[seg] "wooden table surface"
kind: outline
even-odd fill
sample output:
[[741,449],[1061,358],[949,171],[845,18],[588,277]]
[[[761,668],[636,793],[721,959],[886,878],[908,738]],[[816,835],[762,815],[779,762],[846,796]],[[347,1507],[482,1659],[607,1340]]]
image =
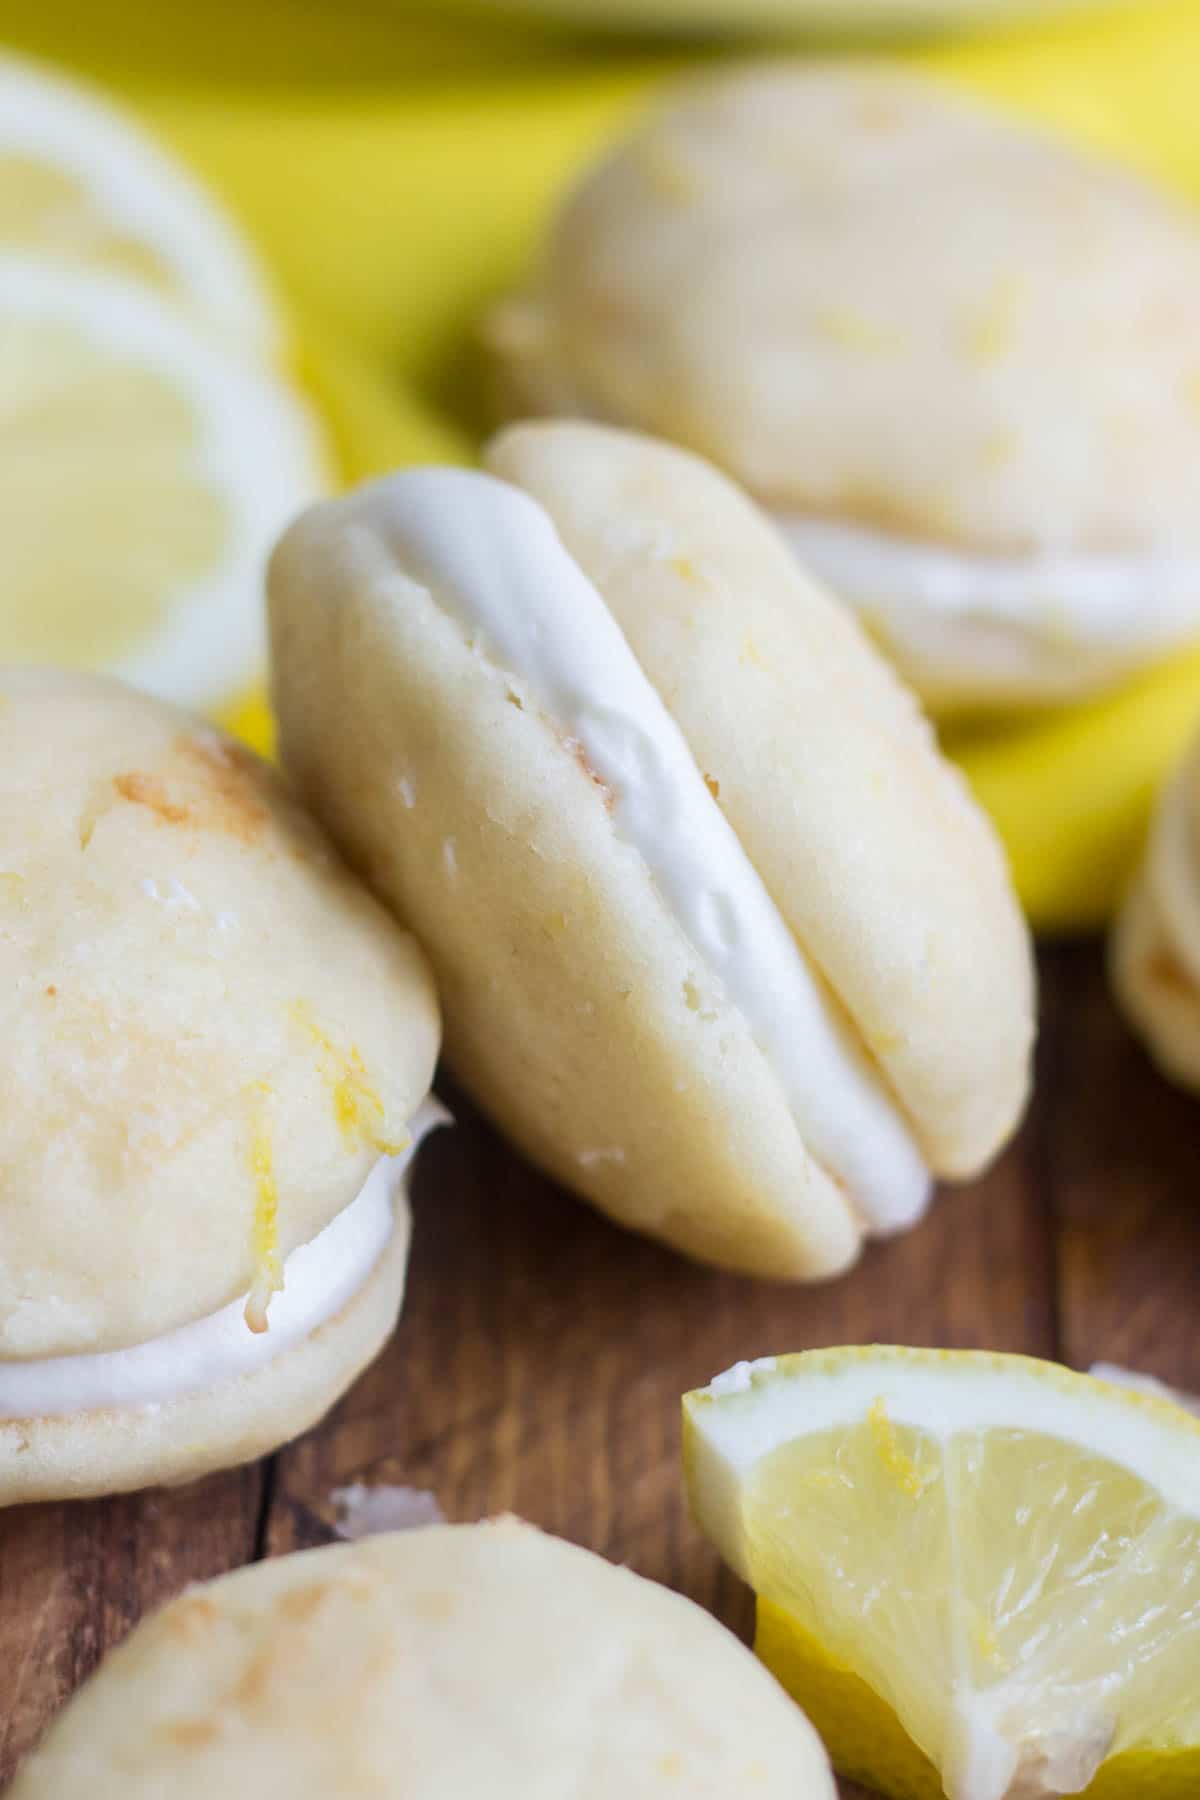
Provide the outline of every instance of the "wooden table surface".
[[457,1130],[437,1134],[422,1155],[415,1193],[416,1232],[405,1317],[386,1352],[319,1429],[264,1464],[214,1477],[187,1489],[0,1513],[0,1787],[55,1709],[144,1611],[191,1582],[252,1559],[322,1543],[333,1536],[331,1490],[358,1479],[432,1489],[451,1520],[509,1509],[691,1594],[744,1634],[751,1625],[751,1602],[686,1519],[679,1479],[679,1395],[739,1358],[828,1344],[873,1341],[1022,1350],[1085,1366],[1097,1358],[1124,1363],[1200,1392],[1198,1161],[1200,1106],[1162,1083],[1117,1020],[1106,994],[1098,947],[1078,944],[1045,952],[1037,1099],[1019,1139],[985,1181],[942,1197],[918,1232],[872,1249],[854,1273],[817,1290],[767,1285],[703,1270],[615,1229],[526,1169],[464,1105]]

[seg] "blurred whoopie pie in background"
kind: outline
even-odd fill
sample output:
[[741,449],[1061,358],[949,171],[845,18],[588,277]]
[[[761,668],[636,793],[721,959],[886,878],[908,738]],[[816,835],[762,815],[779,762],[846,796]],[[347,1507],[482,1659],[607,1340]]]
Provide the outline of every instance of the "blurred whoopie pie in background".
[[688,83],[582,179],[557,215],[529,291],[499,305],[487,325],[505,411],[587,415],[651,430],[702,452],[739,479],[770,512],[801,562],[852,605],[936,713],[1047,704],[1095,692],[1200,634],[1200,232],[1184,208],[1134,175],[905,72],[876,66],[783,61],[728,70]]

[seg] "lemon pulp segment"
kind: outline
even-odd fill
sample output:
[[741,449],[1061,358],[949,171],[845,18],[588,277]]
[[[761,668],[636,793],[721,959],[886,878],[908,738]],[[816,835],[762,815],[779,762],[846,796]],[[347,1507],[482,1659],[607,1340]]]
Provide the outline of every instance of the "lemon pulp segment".
[[0,531],[5,547],[6,578],[0,593],[0,642],[8,659],[100,668],[124,658],[157,628],[166,597],[202,580],[219,566],[230,524],[227,505],[200,467],[201,425],[191,399],[165,373],[108,350],[61,322],[19,316],[0,322],[0,456],[6,475],[0,494]]
[[53,256],[97,264],[169,290],[179,286],[178,278],[155,245],[96,209],[88,189],[72,172],[29,154],[0,151],[0,250],[28,250],[34,247]]

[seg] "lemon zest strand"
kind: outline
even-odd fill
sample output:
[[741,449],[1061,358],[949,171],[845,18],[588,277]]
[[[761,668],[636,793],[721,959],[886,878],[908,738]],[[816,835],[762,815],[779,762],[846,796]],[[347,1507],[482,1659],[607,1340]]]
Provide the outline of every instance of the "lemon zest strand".
[[255,1271],[254,1280],[246,1301],[244,1317],[249,1330],[257,1334],[268,1330],[267,1310],[272,1296],[284,1288],[278,1237],[278,1188],[274,1173],[273,1144],[265,1098],[272,1090],[267,1082],[254,1083],[250,1160],[255,1182],[255,1206],[252,1233],[252,1247]]
[[356,1148],[364,1142],[383,1155],[394,1157],[402,1154],[411,1141],[407,1134],[399,1141],[384,1135],[385,1111],[383,1101],[372,1084],[358,1048],[352,1046],[348,1053],[341,1051],[317,1022],[306,1002],[297,1001],[291,1009],[294,1020],[316,1046],[321,1056],[321,1073],[331,1092],[335,1119],[348,1148]]

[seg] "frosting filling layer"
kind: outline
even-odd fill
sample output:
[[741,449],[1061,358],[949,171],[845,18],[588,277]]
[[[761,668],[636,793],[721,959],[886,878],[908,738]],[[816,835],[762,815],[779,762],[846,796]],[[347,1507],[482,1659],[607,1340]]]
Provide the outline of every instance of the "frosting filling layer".
[[829,520],[779,514],[774,521],[804,567],[876,625],[929,697],[952,700],[1036,698],[1039,686],[1049,695],[1086,685],[1149,661],[1200,632],[1200,553],[1183,549],[1134,554],[1043,551],[1025,556],[980,555]]
[[488,475],[455,469],[419,469],[378,481],[345,503],[357,529],[357,551],[416,580],[582,755],[611,797],[610,812],[617,835],[645,860],[663,900],[709,973],[719,978],[729,1002],[741,1012],[781,1085],[805,1146],[841,1187],[869,1229],[889,1232],[911,1223],[926,1205],[930,1178],[913,1135],[849,1024],[814,972],[713,796],[678,727],[639,664],[605,601],[562,543],[547,512],[524,491]]
[[410,1144],[400,1156],[379,1158],[358,1195],[315,1238],[293,1250],[284,1263],[282,1288],[269,1301],[266,1332],[253,1333],[245,1323],[245,1298],[239,1298],[214,1313],[147,1342],[120,1349],[19,1362],[0,1362],[0,1420],[73,1415],[90,1411],[154,1406],[250,1373],[268,1364],[338,1313],[366,1283],[402,1217],[407,1229],[407,1172],[422,1138],[450,1117],[432,1096],[425,1100],[410,1123]]

